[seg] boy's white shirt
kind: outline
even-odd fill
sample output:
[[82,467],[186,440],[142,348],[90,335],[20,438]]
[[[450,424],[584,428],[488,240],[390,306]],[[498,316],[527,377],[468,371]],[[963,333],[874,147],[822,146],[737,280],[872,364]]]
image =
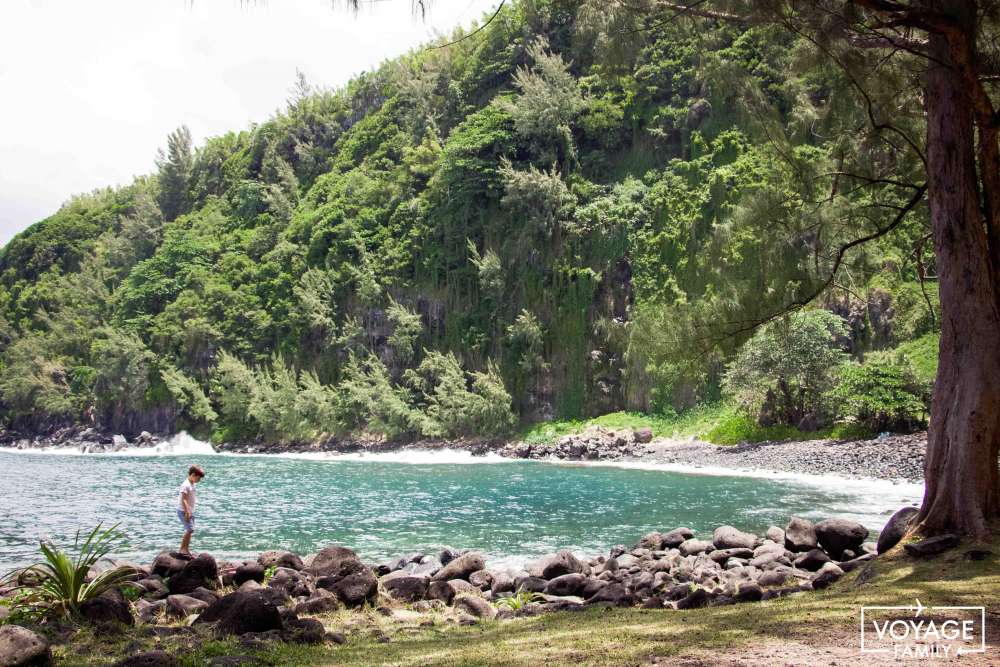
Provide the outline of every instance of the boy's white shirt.
[[193,515],[195,504],[195,486],[189,479],[185,479],[179,488],[178,501],[178,509],[183,511],[185,509],[184,502],[184,497],[188,495],[188,507]]

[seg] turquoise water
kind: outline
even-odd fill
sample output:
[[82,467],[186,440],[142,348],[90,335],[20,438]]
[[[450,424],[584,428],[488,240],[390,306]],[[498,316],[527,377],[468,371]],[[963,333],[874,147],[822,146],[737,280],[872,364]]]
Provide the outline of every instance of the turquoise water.
[[884,512],[916,499],[914,487],[840,482],[808,483],[798,480],[692,474],[665,471],[520,462],[457,463],[456,456],[409,458],[423,463],[196,454],[151,456],[63,455],[0,452],[0,487],[5,495],[0,533],[0,571],[35,559],[39,536],[63,542],[79,528],[118,521],[129,540],[120,555],[145,560],[164,548],[175,548],[181,533],[175,510],[175,493],[191,462],[206,468],[208,477],[198,487],[196,548],[230,559],[277,547],[305,554],[332,543],[346,544],[371,561],[446,545],[483,550],[492,561],[517,561],[565,547],[595,555],[618,543],[632,544],[647,531],[687,526],[704,535],[723,523],[761,533],[771,524],[783,525],[791,514],[815,518],[833,515],[854,516],[876,530],[885,522]]

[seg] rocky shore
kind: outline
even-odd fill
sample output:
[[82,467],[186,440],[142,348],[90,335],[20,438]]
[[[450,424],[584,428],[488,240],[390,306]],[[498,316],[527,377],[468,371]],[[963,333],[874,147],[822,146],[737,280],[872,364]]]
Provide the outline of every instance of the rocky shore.
[[[79,607],[83,621],[106,629],[162,638],[181,636],[188,642],[236,636],[244,646],[258,646],[268,641],[341,644],[354,632],[365,632],[372,610],[406,628],[451,624],[467,625],[595,606],[673,610],[750,603],[822,589],[898,544],[915,510],[905,508],[894,514],[874,543],[865,527],[848,519],[833,518],[815,523],[793,516],[784,528],[771,526],[762,537],[727,526],[716,527],[710,539],[700,539],[687,527],[649,533],[630,546],[616,545],[605,555],[585,557],[566,550],[548,555],[520,570],[490,569],[479,552],[445,549],[437,553],[413,553],[379,564],[364,563],[350,548],[334,544],[304,558],[286,551],[267,551],[252,561],[220,562],[205,552],[194,557],[162,552],[150,565],[113,562],[103,566],[127,568],[129,582]],[[0,630],[0,665],[49,665],[52,653],[42,625],[5,624]],[[154,655],[140,651],[142,643],[132,643],[133,654],[116,663],[121,667],[179,664],[176,656],[160,650]],[[905,547],[910,556],[923,557],[955,546],[957,539],[935,538]],[[0,589],[8,604],[0,605],[3,615],[16,614],[17,587]],[[31,586],[30,571],[17,578],[19,584]]]
[[[833,475],[847,478],[897,480],[918,483],[922,481],[926,433],[886,435],[867,440],[821,440],[748,443],[732,446],[722,446],[695,439],[654,438],[650,428],[612,430],[592,426],[581,433],[564,436],[556,441],[542,444],[503,440],[411,441],[355,440],[331,439],[316,443],[226,443],[213,447],[218,451],[249,454],[326,453],[374,454],[413,451],[459,450],[478,455],[492,454],[514,459],[595,462],[651,463],[751,471],[774,471],[800,474]],[[131,448],[154,448],[167,442],[171,436],[160,436],[144,432],[130,440],[123,435],[98,433],[95,429],[67,429],[45,436],[30,436],[14,433],[0,433],[0,446],[22,450],[71,450],[87,453],[115,453]]]

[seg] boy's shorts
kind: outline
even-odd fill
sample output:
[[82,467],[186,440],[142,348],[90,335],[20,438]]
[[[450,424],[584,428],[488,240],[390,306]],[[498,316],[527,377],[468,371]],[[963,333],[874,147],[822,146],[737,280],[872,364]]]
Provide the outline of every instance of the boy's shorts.
[[177,509],[177,513],[178,517],[185,528],[185,532],[194,532],[195,528],[195,516],[192,514],[190,519],[186,519],[184,510]]

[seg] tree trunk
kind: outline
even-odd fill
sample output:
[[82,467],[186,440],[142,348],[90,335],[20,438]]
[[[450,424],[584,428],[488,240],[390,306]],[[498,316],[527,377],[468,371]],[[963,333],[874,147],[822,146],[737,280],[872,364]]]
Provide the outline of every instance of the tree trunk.
[[931,59],[926,81],[927,141],[930,210],[939,280],[941,308],[941,339],[925,465],[925,494],[915,530],[928,534],[952,531],[983,540],[988,539],[991,521],[1000,517],[1000,476],[997,469],[1000,440],[1000,285],[987,236],[987,222],[980,204],[981,180],[977,172],[973,99],[955,63],[956,48],[968,50],[964,53],[974,63],[975,3],[953,0],[937,4],[938,9],[957,18],[960,30],[947,34],[930,33]]

